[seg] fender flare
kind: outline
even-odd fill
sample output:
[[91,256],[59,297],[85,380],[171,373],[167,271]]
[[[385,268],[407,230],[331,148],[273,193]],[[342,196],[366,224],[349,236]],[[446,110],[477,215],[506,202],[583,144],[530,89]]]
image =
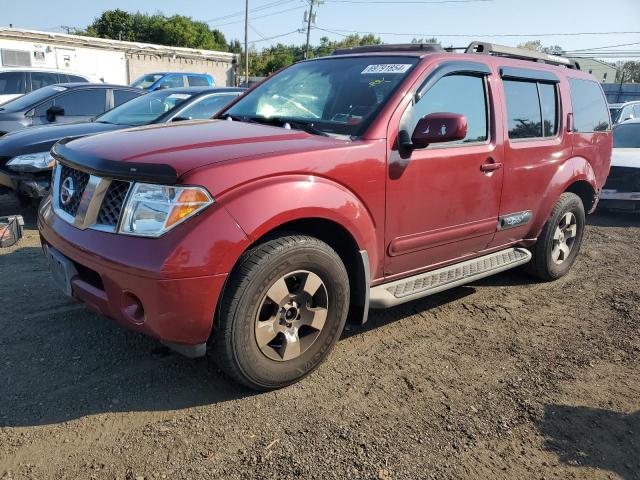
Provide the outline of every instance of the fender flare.
[[216,198],[217,202],[227,211],[248,237],[251,243],[256,241],[274,229],[293,221],[313,218],[326,220],[336,223],[349,233],[354,240],[359,251],[365,250],[373,272],[381,260],[376,237],[376,225],[373,216],[364,203],[355,193],[338,183],[320,176],[295,174],[259,179],[240,186]]

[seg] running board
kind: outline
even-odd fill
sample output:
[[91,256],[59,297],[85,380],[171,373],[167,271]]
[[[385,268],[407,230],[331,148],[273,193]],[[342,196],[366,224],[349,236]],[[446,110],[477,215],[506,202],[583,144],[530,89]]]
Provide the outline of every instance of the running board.
[[529,262],[532,255],[528,250],[521,248],[511,248],[477,258],[452,265],[432,271],[373,287],[370,292],[370,308],[387,308],[440,292],[452,288],[475,281]]

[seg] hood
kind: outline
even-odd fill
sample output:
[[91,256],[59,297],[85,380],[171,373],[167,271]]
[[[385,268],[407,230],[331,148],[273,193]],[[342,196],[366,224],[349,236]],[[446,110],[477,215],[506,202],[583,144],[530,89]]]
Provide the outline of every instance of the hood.
[[186,121],[168,125],[155,125],[136,128],[71,141],[65,147],[67,151],[77,161],[83,158],[122,162],[129,162],[133,164],[158,164],[170,166],[179,177],[188,171],[203,166],[242,158],[274,155],[324,149],[344,145],[346,141],[322,136],[312,135],[302,131],[245,122],[220,120],[206,120],[202,121]]
[[66,137],[73,137],[91,135],[103,132],[116,130],[127,128],[126,126],[89,122],[83,122],[79,123],[41,126],[32,127],[10,133],[0,138],[0,157],[11,157],[22,154],[41,152],[50,150],[53,144],[59,140]]
[[640,168],[640,148],[613,148],[612,155],[611,166],[620,167],[625,167]]

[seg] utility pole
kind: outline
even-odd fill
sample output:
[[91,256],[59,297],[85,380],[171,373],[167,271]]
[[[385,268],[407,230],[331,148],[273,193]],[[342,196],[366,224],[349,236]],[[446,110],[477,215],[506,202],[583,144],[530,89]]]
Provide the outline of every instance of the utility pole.
[[245,45],[245,77],[246,87],[250,86],[249,85],[249,53],[248,40],[249,4],[249,0],[246,0],[245,13],[245,37],[244,41]]
[[305,48],[304,59],[308,58],[310,39],[310,33],[312,21],[315,25],[315,18],[313,10],[315,5],[319,5],[323,3],[323,0],[309,0],[309,4],[310,6],[307,18],[305,19],[307,23],[306,44]]

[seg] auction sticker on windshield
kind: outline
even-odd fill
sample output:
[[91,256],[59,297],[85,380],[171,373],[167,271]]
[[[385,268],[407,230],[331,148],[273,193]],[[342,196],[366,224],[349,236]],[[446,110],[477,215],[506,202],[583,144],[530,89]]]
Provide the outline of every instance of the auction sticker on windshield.
[[411,68],[412,64],[374,64],[366,67],[360,74],[377,74],[381,73],[394,74],[400,74],[405,73]]

